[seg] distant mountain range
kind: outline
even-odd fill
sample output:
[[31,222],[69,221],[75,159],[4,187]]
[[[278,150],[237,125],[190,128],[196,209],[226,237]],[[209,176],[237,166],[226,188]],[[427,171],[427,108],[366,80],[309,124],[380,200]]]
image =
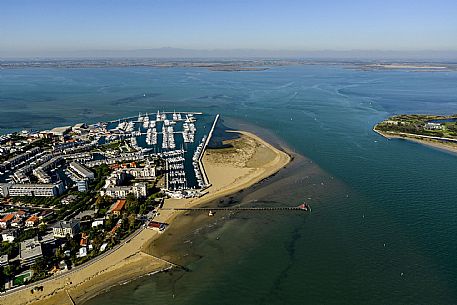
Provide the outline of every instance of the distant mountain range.
[[251,49],[218,49],[204,50],[164,47],[162,48],[126,50],[96,50],[74,51],[41,51],[22,53],[19,52],[13,53],[0,50],[0,59],[6,60],[16,58],[25,58],[29,59],[34,58],[176,58],[188,59],[195,58],[249,58],[247,59],[257,58],[268,59],[273,58],[277,59],[281,58],[306,59],[327,59],[331,60],[336,59],[353,59],[367,60],[371,59],[380,60],[409,60],[432,61],[457,61],[457,51],[436,51],[432,50],[410,51],[406,51],[360,50],[349,50],[345,51],[323,50],[310,51],[290,50],[273,50]]

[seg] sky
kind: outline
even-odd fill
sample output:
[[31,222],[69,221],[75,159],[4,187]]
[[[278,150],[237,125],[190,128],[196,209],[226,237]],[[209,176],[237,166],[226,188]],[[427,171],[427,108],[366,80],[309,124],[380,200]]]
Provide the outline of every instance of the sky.
[[190,49],[246,49],[315,51],[320,50],[399,50],[403,51],[426,50],[447,50],[457,51],[457,0],[436,0],[432,1],[418,0],[300,0],[259,0],[243,1],[221,0],[151,0],[147,1],[125,0],[0,0],[0,56],[27,55],[87,50],[127,50],[161,48],[166,47]]

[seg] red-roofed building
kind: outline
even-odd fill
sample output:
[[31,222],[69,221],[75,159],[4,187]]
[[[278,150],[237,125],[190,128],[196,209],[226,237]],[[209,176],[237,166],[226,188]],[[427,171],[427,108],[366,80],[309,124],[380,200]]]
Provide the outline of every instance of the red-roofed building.
[[168,225],[169,224],[153,221],[151,221],[148,225],[149,228],[155,230],[160,231],[158,232],[163,232],[166,228]]
[[88,236],[87,234],[83,232],[81,238],[80,242],[80,246],[84,247],[88,245]]
[[33,215],[31,216],[26,220],[25,225],[28,227],[33,227],[38,224],[39,219],[38,218],[36,215]]
[[125,205],[126,201],[125,199],[120,199],[116,201],[116,202],[113,206],[111,210],[111,214],[112,213],[115,215],[119,216],[123,210]]
[[114,169],[118,169],[120,167],[119,164],[113,164],[109,166],[111,167],[109,168]]
[[115,225],[110,232],[111,235],[114,235],[118,229],[118,228],[122,225],[118,223],[118,224]]
[[14,218],[14,214],[12,213],[5,215],[0,221],[0,228],[5,229],[9,227],[11,223]]

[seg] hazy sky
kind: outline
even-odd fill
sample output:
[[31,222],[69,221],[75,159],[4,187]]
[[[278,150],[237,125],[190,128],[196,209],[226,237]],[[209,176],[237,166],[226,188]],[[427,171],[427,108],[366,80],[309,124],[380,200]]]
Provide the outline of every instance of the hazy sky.
[[124,0],[54,0],[0,0],[0,52],[12,54],[32,53],[36,51],[53,51],[109,49],[118,50],[168,47],[202,49],[234,49],[239,48],[262,49],[316,50],[325,49],[339,50],[362,49],[401,50],[457,50],[457,0],[412,1],[406,0],[306,0],[296,1],[278,0],[274,1],[266,0],[237,1],[227,0],[152,0],[146,1]]

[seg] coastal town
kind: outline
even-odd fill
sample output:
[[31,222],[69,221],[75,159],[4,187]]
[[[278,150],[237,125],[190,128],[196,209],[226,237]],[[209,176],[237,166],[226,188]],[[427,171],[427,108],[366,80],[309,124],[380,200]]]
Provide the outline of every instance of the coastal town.
[[[80,123],[72,126],[64,126],[42,131],[22,131],[0,136],[0,231],[1,236],[0,259],[0,291],[14,290],[24,285],[67,272],[105,253],[143,228],[162,232],[169,224],[153,220],[165,198],[200,198],[211,185],[203,167],[202,158],[218,119],[219,115],[205,123],[199,124],[201,113],[189,112],[161,112],[155,113],[141,113],[137,116],[93,124]],[[38,285],[31,288],[31,293],[43,289]]]

